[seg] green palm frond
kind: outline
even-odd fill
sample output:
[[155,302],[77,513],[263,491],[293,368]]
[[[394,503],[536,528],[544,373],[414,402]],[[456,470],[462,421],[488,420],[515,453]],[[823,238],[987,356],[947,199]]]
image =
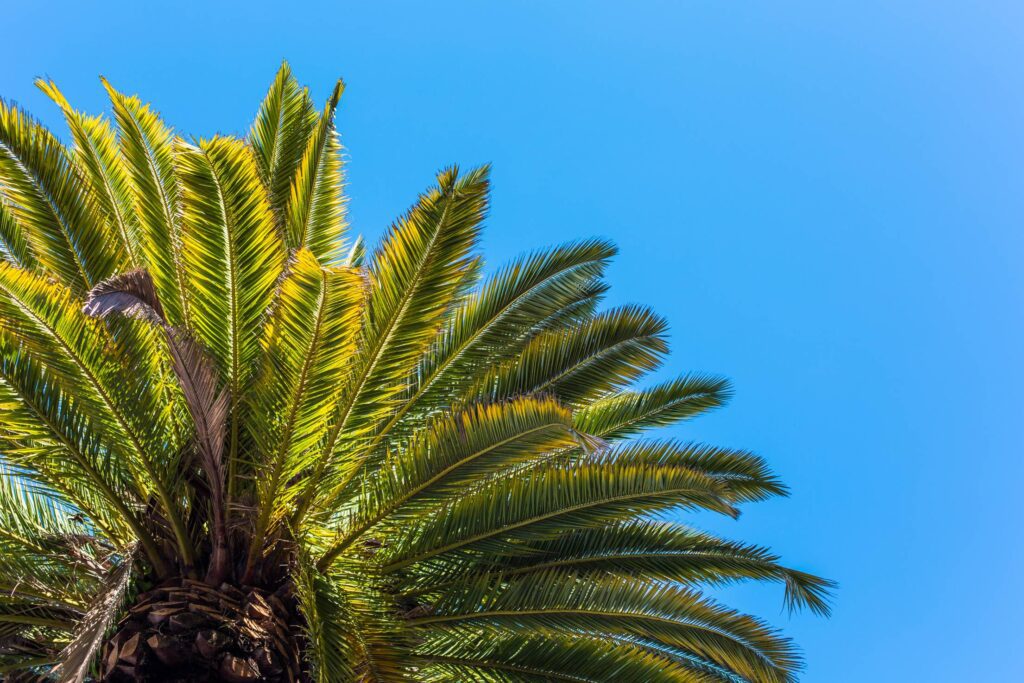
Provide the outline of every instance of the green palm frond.
[[67,151],[57,138],[22,110],[0,101],[0,183],[6,207],[26,237],[35,260],[76,292],[82,293],[112,272],[119,256],[114,247],[118,242],[109,238],[109,232],[91,193],[80,191],[81,175]]
[[622,520],[671,510],[704,509],[732,516],[739,514],[733,504],[735,496],[728,481],[693,468],[639,458],[621,460],[609,455],[603,455],[581,462],[554,462],[517,476],[495,479],[471,494],[454,499],[449,504],[399,532],[400,542],[388,566],[393,571],[434,558],[502,550],[511,543],[527,539],[548,537],[567,527],[600,526]]
[[179,181],[174,168],[173,133],[152,109],[133,96],[127,96],[117,91],[104,79],[103,83],[109,95],[117,124],[121,160],[128,177],[140,244],[139,251],[145,259],[145,266],[155,283],[162,303],[171,324],[179,324],[187,318],[189,298],[182,261],[181,225],[177,218],[180,212]]
[[249,134],[249,141],[259,167],[261,177],[268,191],[268,199],[282,226],[289,199],[291,186],[311,133],[317,121],[317,113],[307,90],[299,85],[292,74],[288,63],[283,63],[260,108]]
[[2,191],[0,191],[0,258],[16,266],[27,269],[34,269],[37,265],[26,232],[18,222],[11,207],[6,204]]
[[343,683],[357,680],[363,683],[379,683],[406,680],[404,655],[396,656],[400,646],[403,653],[411,646],[411,639],[404,634],[393,610],[381,609],[387,602],[386,593],[382,591],[379,569],[363,561],[347,561],[336,565],[327,573],[320,572],[309,556],[300,561],[298,588],[301,608],[306,615],[311,646],[317,653],[312,679],[324,683]]
[[467,484],[495,472],[530,459],[538,452],[568,448],[577,445],[569,411],[552,400],[524,398],[510,402],[476,406],[435,420],[404,449],[390,457],[375,474],[364,479],[359,497],[359,513],[353,521],[355,528],[345,529],[341,537],[326,554],[322,563],[326,566],[355,539],[386,518],[396,523],[415,519],[422,514],[423,507],[441,503],[464,490]]
[[412,384],[414,390],[380,433],[387,434],[392,426],[412,409],[455,400],[473,380],[477,368],[496,364],[514,357],[531,336],[542,329],[537,322],[545,321],[577,303],[580,292],[602,275],[607,262],[615,253],[614,247],[605,242],[595,240],[571,244],[548,251],[542,251],[517,260],[503,268],[451,314],[447,326],[423,359]]
[[[167,453],[166,426],[161,419],[161,412],[144,373],[152,346],[145,343],[145,334],[133,335],[133,344],[118,346],[116,355],[107,352],[113,341],[102,324],[86,316],[70,291],[23,271],[0,264],[0,338],[23,357],[17,368],[34,367],[54,376],[54,382],[76,408],[74,418],[85,419],[88,430],[103,443],[100,448],[114,454],[117,462],[130,476],[131,485],[143,501],[151,494],[156,494],[185,557],[190,557],[191,543],[182,524],[180,507],[170,493],[176,458]],[[24,388],[36,394],[26,396],[35,403],[44,404],[49,397],[41,395],[39,382]]]
[[338,265],[346,252],[344,237],[347,226],[344,213],[345,203],[342,193],[343,177],[340,141],[334,127],[335,111],[344,88],[343,82],[339,81],[332,92],[316,126],[312,130],[292,181],[286,217],[286,240],[290,248],[307,247],[325,267]]
[[425,683],[545,683],[553,681],[575,683],[599,683],[605,681],[644,681],[650,683],[734,683],[735,679],[724,675],[715,676],[706,664],[682,660],[623,641],[580,634],[570,636],[556,631],[512,632],[463,626],[429,630],[415,653],[422,663]]
[[[384,241],[374,254],[368,269],[370,292],[360,351],[356,358],[353,380],[346,389],[325,446],[325,462],[331,463],[337,449],[347,450],[359,444],[388,416],[406,385],[406,381],[435,337],[466,275],[475,266],[471,253],[479,238],[480,224],[487,209],[489,168],[483,167],[460,177],[457,168],[439,174],[437,186],[421,196],[418,203],[392,227]],[[354,472],[349,463],[343,461],[342,489],[350,478],[344,472]]]
[[532,576],[525,580],[497,583],[483,581],[450,591],[433,606],[431,614],[410,620],[414,626],[433,629],[446,624],[464,624],[490,627],[496,631],[535,631],[576,632],[627,636],[686,651],[751,680],[766,681],[789,681],[788,672],[798,665],[799,659],[789,643],[760,622],[719,606],[684,588],[627,577],[590,578],[569,578],[559,573]]
[[645,519],[640,519],[607,526],[577,528],[550,539],[533,540],[510,546],[503,552],[495,552],[437,566],[431,572],[422,569],[410,577],[403,594],[409,596],[441,593],[447,588],[462,581],[466,575],[485,575],[504,578],[548,572],[561,571],[578,575],[627,575],[692,585],[720,585],[742,580],[778,581],[785,585],[787,603],[791,609],[806,608],[821,614],[829,614],[828,595],[834,586],[831,582],[779,565],[777,556],[762,547],[724,540],[681,524]]
[[[61,499],[86,515],[91,523],[101,530],[108,541],[119,547],[129,543],[133,532],[143,537],[142,523],[132,508],[140,503],[124,466],[106,456],[106,451],[94,435],[89,433],[82,418],[66,408],[68,401],[60,386],[50,379],[36,361],[24,360],[16,366],[6,363],[0,364],[3,380],[0,384],[0,405],[4,410],[5,423],[0,431],[0,446],[5,457],[25,481],[34,481],[38,486],[49,487],[60,494]],[[11,353],[10,347],[0,346],[6,353]],[[151,540],[149,550],[157,555]]]
[[230,429],[227,456],[231,498],[234,493],[234,473],[238,471],[244,389],[251,380],[257,364],[267,309],[271,306],[275,289],[284,269],[286,253],[283,242],[275,228],[275,218],[270,204],[260,185],[259,171],[250,150],[240,141],[224,138],[216,138],[195,146],[180,144],[177,153],[182,205],[182,259],[189,288],[194,291],[191,322],[197,338],[208,350],[220,371],[230,403],[229,419]]
[[147,105],[106,85],[113,121],[76,111],[52,81],[36,81],[62,112],[70,134],[68,147],[23,111],[0,102],[0,676],[31,681],[251,680],[330,683],[609,682],[789,683],[802,666],[794,644],[760,621],[707,600],[705,590],[744,580],[781,585],[786,606],[828,614],[833,583],[787,566],[768,549],[699,532],[679,519],[691,510],[738,516],[743,506],[788,492],[763,459],[747,451],[641,435],[723,406],[733,393],[727,379],[696,373],[648,386],[638,384],[667,360],[667,322],[644,306],[601,307],[614,246],[597,238],[530,252],[491,272],[478,249],[489,202],[489,168],[444,170],[372,250],[347,235],[342,150],[334,118],[343,87],[339,80],[320,112],[284,63],[245,138],[181,139]]
[[582,431],[609,440],[621,439],[640,433],[646,429],[670,425],[696,416],[724,405],[731,398],[732,391],[727,379],[700,375],[688,375],[647,389],[632,391],[623,391],[591,403],[578,410],[574,417],[577,428]]
[[355,679],[354,664],[359,659],[358,642],[352,636],[352,626],[347,605],[337,578],[322,574],[315,568],[315,564],[309,555],[301,556],[296,585],[300,606],[305,617],[307,637],[310,649],[315,652],[315,667],[312,677],[319,683],[330,683],[347,681]]
[[[5,464],[0,464],[0,541],[0,571],[3,577],[0,592],[10,599],[23,603],[77,610],[85,604],[88,595],[85,589],[91,586],[98,570],[103,570],[104,556],[110,551],[87,521],[78,517],[78,512],[54,492],[32,485],[24,472]],[[77,556],[78,562],[70,567],[66,561],[69,556]]]
[[89,116],[73,109],[53,81],[38,79],[35,84],[60,107],[70,130],[74,144],[74,156],[83,172],[81,180],[89,182],[92,195],[112,227],[111,235],[119,240],[119,246],[124,252],[133,268],[142,267],[143,261],[139,249],[138,227],[131,209],[131,197],[126,169],[119,162],[116,136],[111,126],[104,118]]
[[550,393],[569,405],[579,405],[607,395],[657,368],[667,350],[665,321],[642,307],[623,307],[597,315],[573,327],[545,331],[533,338],[520,354],[481,374],[470,394],[471,398],[493,400],[525,393]]
[[198,146],[180,145],[176,154],[181,190],[183,246],[182,255],[188,286],[193,298],[191,326],[224,373],[223,380],[233,393],[240,394],[256,363],[265,314],[272,301],[276,284],[284,269],[285,253],[283,243],[275,230],[271,208],[260,188],[257,168],[248,149],[239,141],[226,138],[215,138]]
[[255,445],[264,458],[255,464],[257,504],[256,530],[249,557],[250,566],[261,552],[260,543],[268,529],[285,516],[307,482],[306,476],[315,465],[316,448],[325,436],[339,389],[348,377],[356,347],[357,322],[363,314],[364,286],[361,277],[349,268],[323,269],[310,251],[303,249],[297,253],[281,286],[277,305],[264,342],[265,360],[253,394],[251,423]]

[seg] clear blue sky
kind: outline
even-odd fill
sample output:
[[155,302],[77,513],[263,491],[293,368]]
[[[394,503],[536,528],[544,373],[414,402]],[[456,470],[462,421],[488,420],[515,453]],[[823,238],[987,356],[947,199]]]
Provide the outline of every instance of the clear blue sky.
[[494,162],[494,199],[485,246],[492,263],[534,246],[592,235],[612,237],[623,250],[611,272],[614,301],[650,302],[672,322],[674,354],[668,372],[711,371],[733,377],[738,393],[730,408],[675,430],[680,436],[751,448],[767,456],[794,491],[791,498],[751,508],[739,522],[710,522],[719,532],[772,545],[792,564],[833,577],[842,585],[833,619],[783,615],[778,590],[732,589],[729,599],[785,628],[806,649],[808,682],[1020,680],[1024,594],[1020,497],[1024,468],[1024,319],[1021,259],[1024,237],[1024,6],[1007,1],[562,2],[281,3],[7,3],[0,91],[56,126],[57,113],[32,86],[33,76],[50,75],[78,106],[95,112],[106,107],[97,75],[154,102],[176,128],[194,134],[244,132],[282,57],[321,99],[338,74],[349,82],[339,120],[350,158],[351,213],[356,229],[374,239],[444,164]]

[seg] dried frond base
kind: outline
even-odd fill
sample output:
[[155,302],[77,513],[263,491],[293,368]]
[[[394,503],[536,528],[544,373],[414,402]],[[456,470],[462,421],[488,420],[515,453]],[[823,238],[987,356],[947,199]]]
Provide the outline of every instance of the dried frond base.
[[294,598],[288,587],[270,593],[258,588],[221,585],[218,589],[190,579],[175,579],[140,595],[106,646],[101,664],[101,680],[115,683],[137,681],[197,682],[214,681],[241,683],[260,681],[293,683],[302,680],[300,661],[300,625]]

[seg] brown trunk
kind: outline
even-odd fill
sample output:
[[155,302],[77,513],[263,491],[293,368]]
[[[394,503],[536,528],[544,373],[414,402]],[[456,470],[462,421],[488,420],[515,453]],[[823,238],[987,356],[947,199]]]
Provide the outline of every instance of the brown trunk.
[[286,589],[270,592],[250,587],[235,587],[224,583],[218,589],[191,579],[176,579],[140,595],[104,649],[99,680],[113,682],[204,682],[225,681],[230,683],[263,682],[294,682],[303,680],[300,662],[300,624],[294,599]]

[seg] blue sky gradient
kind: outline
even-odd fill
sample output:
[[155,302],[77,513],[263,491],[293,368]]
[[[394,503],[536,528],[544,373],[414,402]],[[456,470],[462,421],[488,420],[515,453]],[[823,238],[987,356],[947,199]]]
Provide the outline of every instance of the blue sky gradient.
[[493,162],[494,197],[484,247],[492,265],[534,247],[599,234],[619,243],[610,302],[648,302],[671,320],[673,353],[664,376],[692,370],[725,374],[734,380],[737,396],[727,409],[672,430],[676,436],[753,449],[767,457],[794,492],[790,498],[754,506],[737,522],[701,517],[700,523],[732,537],[771,545],[790,563],[841,583],[833,619],[782,613],[782,592],[773,586],[730,588],[723,597],[787,630],[806,650],[806,682],[1019,680],[1024,600],[1020,495],[1024,469],[1024,321],[1021,258],[1024,245],[1024,5],[1008,2],[879,1],[833,2],[391,2],[374,3],[11,3],[6,7],[0,96],[17,101],[57,128],[59,113],[31,84],[35,76],[52,76],[76,106],[93,112],[107,109],[98,76],[155,104],[174,127],[191,135],[244,132],[283,57],[321,101],[339,74],[349,83],[338,118],[348,152],[352,223],[373,242],[443,165]]

